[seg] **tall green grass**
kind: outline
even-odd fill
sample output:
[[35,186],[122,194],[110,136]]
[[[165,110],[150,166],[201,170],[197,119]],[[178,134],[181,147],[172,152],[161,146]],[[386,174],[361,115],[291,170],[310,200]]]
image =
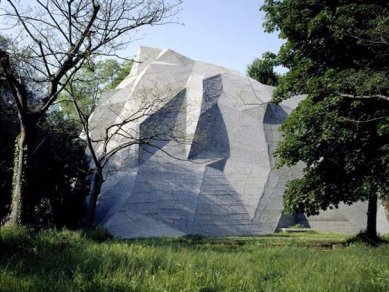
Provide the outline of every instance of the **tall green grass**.
[[384,243],[377,247],[371,247],[358,242],[348,245],[346,236],[330,234],[278,234],[267,236],[240,238],[216,238],[186,237],[174,239],[143,239],[127,241],[108,239],[100,232],[92,234],[69,231],[45,231],[34,234],[25,229],[2,227],[0,231],[0,291],[243,291],[389,291],[389,244]]

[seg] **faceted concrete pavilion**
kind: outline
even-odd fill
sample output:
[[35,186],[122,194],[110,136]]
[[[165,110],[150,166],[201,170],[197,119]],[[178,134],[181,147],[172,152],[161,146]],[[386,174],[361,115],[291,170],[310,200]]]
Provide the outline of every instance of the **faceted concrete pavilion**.
[[[271,103],[272,87],[264,85],[237,72],[217,66],[191,60],[173,51],[141,47],[130,75],[114,90],[105,95],[90,119],[92,137],[96,139],[103,136],[106,128],[131,116],[138,117],[125,124],[126,132],[138,139],[150,141],[153,146],[136,145],[126,148],[114,156],[107,168],[107,177],[98,200],[96,219],[113,235],[124,238],[156,236],[178,236],[188,234],[199,234],[216,236],[261,234],[274,232],[278,227],[294,223],[293,218],[282,215],[282,197],[286,180],[300,175],[300,167],[276,169],[274,159],[271,154],[280,138],[277,128],[280,124],[296,106],[301,98],[297,97],[277,105]],[[350,232],[357,232],[365,226],[366,205],[348,208],[345,216],[314,216],[315,220],[303,222],[327,230]],[[118,135],[109,143],[113,147],[126,142],[125,135]],[[387,220],[381,207],[380,219],[386,224]],[[102,145],[96,144],[97,153],[102,151]]]

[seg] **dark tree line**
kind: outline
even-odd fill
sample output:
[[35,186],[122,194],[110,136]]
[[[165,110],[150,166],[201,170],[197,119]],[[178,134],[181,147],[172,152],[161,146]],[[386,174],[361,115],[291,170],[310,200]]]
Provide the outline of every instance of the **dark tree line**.
[[[29,224],[38,227],[65,227],[74,228],[80,226],[83,219],[85,194],[87,193],[86,178],[88,167],[84,154],[85,148],[84,144],[79,137],[79,126],[71,120],[66,120],[60,112],[53,112],[44,116],[37,125],[36,136],[36,142],[32,146],[30,179],[27,204],[32,206],[28,220]],[[5,222],[8,218],[10,212],[12,200],[13,165],[17,151],[17,139],[19,131],[19,125],[15,106],[10,98],[6,83],[1,83],[0,113],[0,167],[0,222]]]

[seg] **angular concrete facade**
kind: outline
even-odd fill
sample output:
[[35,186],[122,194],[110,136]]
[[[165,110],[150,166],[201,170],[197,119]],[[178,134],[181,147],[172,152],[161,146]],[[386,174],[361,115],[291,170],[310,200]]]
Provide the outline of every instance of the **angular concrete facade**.
[[[300,99],[296,98],[277,105],[271,103],[272,87],[263,85],[237,72],[217,66],[191,60],[173,51],[142,47],[130,74],[117,88],[104,96],[90,120],[92,137],[97,140],[105,135],[107,127],[127,121],[121,130],[123,134],[114,136],[106,146],[114,148],[123,144],[131,137],[139,142],[118,152],[107,167],[107,177],[98,200],[96,219],[113,235],[124,238],[156,236],[178,236],[188,234],[199,234],[216,236],[261,234],[273,232],[279,227],[295,223],[295,219],[282,214],[282,198],[286,181],[301,174],[300,167],[276,169],[272,153],[280,136],[277,129],[282,122],[296,106]],[[365,227],[365,222],[338,216],[344,232],[354,232]],[[346,209],[364,216],[364,205]],[[101,154],[104,147],[101,143],[96,145],[97,152]],[[321,220],[309,221],[300,218],[307,225]]]

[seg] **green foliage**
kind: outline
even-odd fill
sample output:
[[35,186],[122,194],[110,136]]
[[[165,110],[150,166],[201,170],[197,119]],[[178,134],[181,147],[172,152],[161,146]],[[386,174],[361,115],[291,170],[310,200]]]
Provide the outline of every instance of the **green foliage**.
[[4,228],[0,229],[0,290],[5,291],[31,290],[36,291],[209,291],[387,291],[389,286],[387,277],[389,269],[389,247],[388,242],[374,248],[356,242],[344,247],[347,237],[343,235],[325,234],[276,234],[268,236],[237,238],[159,238],[124,241],[110,239],[101,243],[88,239],[82,232],[58,231],[47,231],[32,233],[26,229]]
[[330,1],[312,0],[308,1],[298,0],[286,0],[280,1],[266,0],[262,8],[266,15],[265,29],[269,32],[280,31],[280,37],[286,40],[277,57],[279,63],[291,70],[281,79],[275,95],[276,101],[298,94],[314,93],[323,97],[329,93],[336,94],[343,93],[360,96],[389,95],[389,89],[387,85],[389,57],[387,50],[389,43],[389,8],[386,1],[380,0],[364,0]]
[[276,64],[276,55],[269,52],[267,52],[262,55],[262,59],[256,59],[248,66],[247,71],[247,75],[263,84],[268,85],[276,86],[278,84],[279,74],[275,73],[273,69]]
[[97,242],[103,242],[113,238],[104,228],[100,226],[96,226],[96,227],[83,230],[82,234],[88,239]]
[[286,0],[278,1],[267,0],[262,8],[266,14],[265,30],[270,31],[279,31],[281,37],[286,40],[277,57],[278,62],[290,70],[280,78],[274,97],[277,102],[297,94],[308,94],[281,127],[284,138],[275,153],[279,160],[279,165],[293,165],[301,161],[305,163],[304,177],[288,182],[284,203],[288,212],[304,212],[315,215],[321,209],[337,207],[340,202],[348,204],[361,200],[367,200],[377,195],[385,200],[389,193],[389,182],[387,178],[389,174],[389,103],[385,98],[389,96],[389,55],[387,51],[389,43],[389,7],[386,1],[371,0],[321,1]]
[[94,109],[97,102],[105,91],[116,88],[117,85],[126,77],[127,77],[132,67],[132,61],[127,61],[121,63],[114,59],[107,59],[81,69],[72,80],[65,91],[61,93],[60,99],[61,103],[61,110],[64,116],[69,119],[78,120],[79,118],[69,94],[70,86],[74,96],[77,100],[77,102],[82,112],[88,117]]
[[350,204],[356,201],[368,199],[371,193],[379,194],[383,198],[389,193],[388,174],[388,132],[381,132],[382,127],[386,124],[386,120],[378,120],[370,122],[354,122],[361,119],[365,120],[374,117],[377,113],[389,115],[389,110],[384,102],[355,100],[351,102],[347,99],[336,97],[328,97],[316,103],[311,97],[307,97],[290,116],[280,128],[285,137],[279,144],[275,153],[278,157],[280,164],[292,165],[303,160],[306,164],[303,178],[289,182],[284,200],[286,210],[292,212],[297,211],[315,215],[319,209],[325,209],[343,202]]
[[[58,112],[52,112],[39,123],[36,135],[36,142],[33,146],[31,169],[29,179],[28,201],[31,206],[31,224],[37,227],[55,226],[60,227],[65,225],[69,227],[76,227],[82,217],[84,205],[83,199],[87,192],[85,182],[88,167],[84,155],[84,145],[79,138],[79,129],[73,122],[64,120]],[[17,119],[13,105],[8,103],[2,103],[8,109],[0,108],[0,132],[2,146],[0,150],[0,183],[0,222],[6,220],[11,206],[11,194],[13,171],[13,161],[18,154],[17,148],[18,140],[16,136],[18,132]]]
[[132,61],[127,61],[125,62],[118,65],[120,65],[114,73],[116,73],[109,84],[107,85],[106,89],[113,89],[117,87],[121,81],[123,81],[130,73],[133,63]]

